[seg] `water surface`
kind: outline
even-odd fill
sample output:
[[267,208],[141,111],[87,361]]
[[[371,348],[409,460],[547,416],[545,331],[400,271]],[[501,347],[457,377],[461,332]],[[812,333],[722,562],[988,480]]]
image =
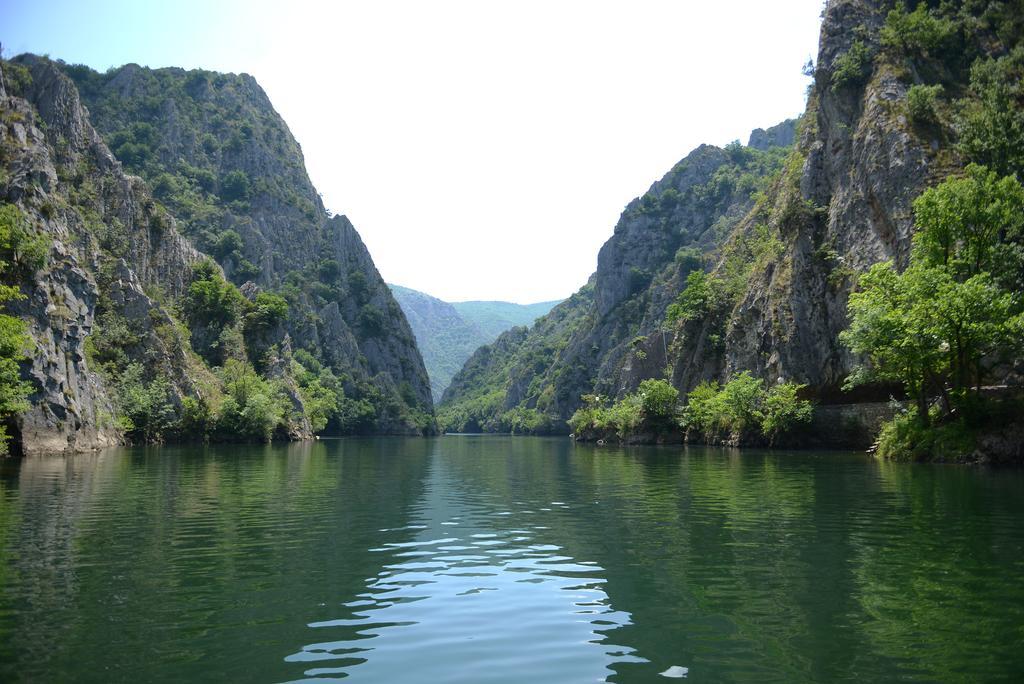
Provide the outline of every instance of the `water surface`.
[[158,448],[113,450],[67,458],[35,458],[0,464],[0,681],[495,682],[659,682],[668,674],[690,681],[967,681],[1015,679],[1024,668],[1024,477],[1017,471],[881,464],[856,454],[747,452],[691,448],[594,448],[559,439],[460,436],[435,439],[358,439],[263,447]]

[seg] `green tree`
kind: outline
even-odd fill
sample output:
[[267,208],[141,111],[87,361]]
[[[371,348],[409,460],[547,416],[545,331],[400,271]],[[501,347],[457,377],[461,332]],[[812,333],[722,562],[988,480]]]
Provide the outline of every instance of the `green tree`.
[[226,394],[217,422],[218,431],[223,438],[235,440],[242,439],[259,439],[269,442],[279,427],[283,427],[288,407],[287,400],[279,384],[262,379],[249,364],[235,359],[228,359],[218,373]]
[[148,443],[160,441],[164,434],[172,425],[176,418],[173,405],[170,400],[171,386],[167,379],[158,373],[147,380],[145,370],[140,363],[130,363],[120,375],[116,382],[118,403],[123,417],[128,420],[123,424],[128,434],[134,438]]
[[225,201],[245,200],[249,198],[250,194],[250,181],[248,175],[244,172],[237,169],[226,174],[221,180],[220,196]]
[[848,86],[861,84],[870,76],[873,56],[867,45],[861,39],[855,39],[848,50],[836,58],[832,74],[832,91],[837,91]]
[[907,12],[905,4],[899,1],[894,9],[889,12],[880,33],[880,40],[884,46],[898,50],[906,54],[920,54],[938,56],[952,48],[957,36],[957,25],[955,21],[940,16],[928,8],[927,3],[922,2],[911,12]]
[[781,383],[766,389],[761,379],[753,377],[749,371],[743,371],[723,386],[716,382],[703,382],[689,393],[684,414],[684,424],[689,428],[703,433],[705,437],[759,435],[771,443],[779,436],[810,420],[814,411],[811,402],[797,396],[806,386],[787,382]]
[[220,328],[233,324],[238,320],[245,302],[244,298],[235,286],[225,280],[211,260],[207,259],[196,264],[193,268],[193,280],[190,284],[185,300],[185,308],[190,323],[203,325],[212,324]]
[[688,273],[685,287],[673,303],[668,306],[666,313],[666,319],[670,324],[679,321],[686,322],[698,319],[706,315],[713,305],[714,295],[712,280],[703,270],[695,270]]
[[256,296],[252,310],[246,315],[245,320],[247,331],[263,330],[271,328],[287,319],[289,308],[287,301],[281,295],[263,292]]
[[1024,222],[1024,188],[1013,178],[1001,178],[984,167],[970,166],[964,178],[952,178],[922,194],[914,204],[917,227],[910,266],[899,274],[891,263],[877,264],[861,278],[859,291],[852,294],[849,301],[850,327],[840,338],[866,361],[847,379],[850,386],[877,380],[901,382],[917,404],[916,418],[925,426],[934,418],[929,408],[930,397],[941,396],[944,414],[966,409],[971,388],[977,398],[992,366],[1019,352],[1024,341],[1024,316],[1019,291],[1014,288],[1024,267],[1020,247]]
[[1024,46],[1018,46],[1005,56],[980,60],[972,66],[969,96],[958,101],[957,127],[960,135],[960,148],[969,159],[987,166],[1000,175],[1015,175],[1024,181]]

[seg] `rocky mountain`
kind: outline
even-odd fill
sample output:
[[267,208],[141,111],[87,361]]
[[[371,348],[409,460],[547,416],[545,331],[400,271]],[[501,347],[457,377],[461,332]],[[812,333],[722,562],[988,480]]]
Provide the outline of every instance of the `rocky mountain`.
[[747,148],[698,148],[624,211],[612,238],[601,248],[597,270],[585,287],[527,331],[512,331],[472,356],[445,394],[440,410],[446,428],[566,432],[565,422],[587,392],[620,398],[646,378],[665,377],[684,395],[704,379],[726,380],[745,370],[773,385],[781,379],[808,384],[808,393],[825,403],[889,397],[892,387],[869,388],[856,395],[842,393],[842,384],[858,360],[838,341],[847,324],[847,301],[858,275],[879,261],[907,262],[914,226],[911,202],[925,190],[975,160],[1009,173],[1001,146],[1021,144],[1011,112],[1018,107],[1024,15],[1018,2],[897,3],[880,0],[831,0],[825,8],[813,85],[791,149],[777,147],[792,140],[790,123],[752,134]]
[[[775,147],[762,151],[734,144],[725,149],[704,145],[690,153],[644,195],[627,204],[612,236],[599,252],[597,270],[585,287],[536,322],[530,330],[514,329],[474,354],[446,391],[441,403],[444,426],[455,430],[508,430],[565,433],[565,421],[577,408],[582,394],[593,392],[615,396],[634,373],[644,371],[660,374],[666,363],[668,337],[662,333],[666,310],[692,270],[700,269],[705,256],[716,252],[755,203],[754,198],[772,173],[781,167],[787,149]],[[647,336],[666,340],[663,350],[634,353]]]
[[44,236],[50,247],[44,265],[12,282],[26,296],[7,307],[29,323],[33,349],[22,373],[31,384],[29,406],[12,427],[16,446],[26,451],[77,450],[135,440],[172,439],[211,435],[309,437],[314,430],[417,433],[433,428],[429,383],[412,332],[350,221],[327,213],[307,176],[299,146],[252,77],[175,69],[150,70],[131,65],[104,74],[26,54],[2,65],[4,89],[0,97],[0,200],[28,231]]
[[423,356],[435,401],[439,401],[454,375],[477,348],[493,341],[501,333],[515,326],[529,324],[549,311],[558,301],[524,305],[498,301],[477,301],[449,303],[415,290],[395,285],[389,285],[410,324]]

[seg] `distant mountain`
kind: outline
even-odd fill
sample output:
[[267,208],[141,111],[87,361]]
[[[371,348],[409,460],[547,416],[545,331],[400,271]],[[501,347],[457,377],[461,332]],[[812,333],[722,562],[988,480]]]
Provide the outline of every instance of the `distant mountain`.
[[453,307],[463,318],[477,326],[489,338],[488,342],[492,341],[503,332],[513,327],[524,325],[532,325],[535,320],[549,312],[556,305],[563,300],[556,300],[525,305],[499,301],[469,301],[452,303]]
[[444,391],[465,362],[479,347],[491,343],[502,333],[516,326],[531,325],[535,319],[545,314],[560,302],[556,301],[523,305],[498,301],[476,301],[449,303],[415,290],[395,285],[389,285],[395,298],[404,312],[416,338],[426,366],[435,402],[439,401]]

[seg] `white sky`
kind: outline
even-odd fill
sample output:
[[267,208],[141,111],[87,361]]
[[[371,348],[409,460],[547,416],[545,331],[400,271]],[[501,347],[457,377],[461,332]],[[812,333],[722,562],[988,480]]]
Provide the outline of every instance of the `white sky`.
[[102,69],[127,62],[251,73],[261,83],[303,148],[310,175],[329,209],[351,217],[385,279],[449,300],[500,299],[523,303],[566,297],[584,284],[623,207],[700,143],[723,144],[802,112],[808,80],[800,74],[803,63],[816,52],[822,1],[688,0],[463,2],[310,2],[138,3],[21,2],[0,0],[0,36],[7,55],[29,50]]

